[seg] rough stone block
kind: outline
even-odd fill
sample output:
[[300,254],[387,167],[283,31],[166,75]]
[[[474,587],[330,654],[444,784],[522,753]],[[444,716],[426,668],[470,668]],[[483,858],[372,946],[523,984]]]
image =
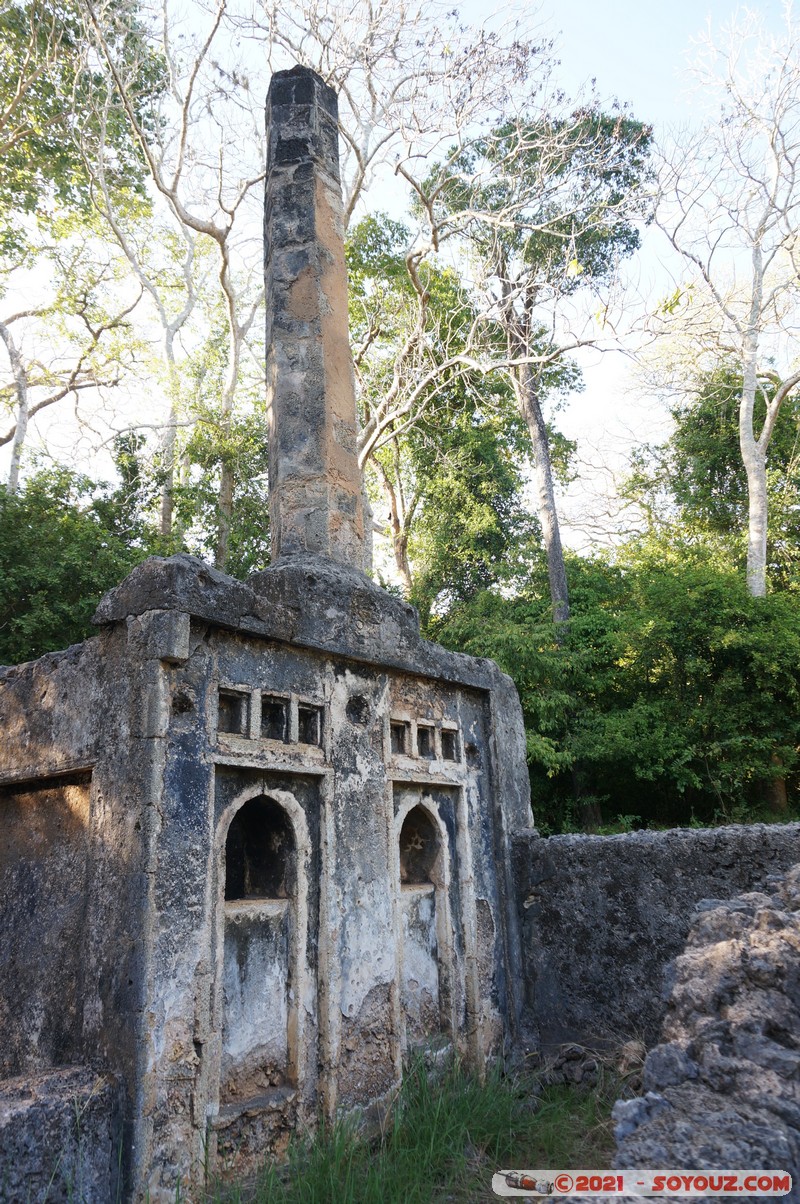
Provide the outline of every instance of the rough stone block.
[[614,1110],[618,1148],[614,1163],[617,1168],[656,1167],[785,1171],[795,1178],[789,1200],[800,1198],[800,910],[796,908],[800,865],[790,871],[785,882],[772,877],[772,893],[749,892],[729,901],[703,902],[694,919],[685,950],[676,960],[664,1031],[664,1043],[651,1050],[645,1063],[645,1099],[619,1101]]
[[11,1204],[35,1204],[46,1200],[48,1204],[109,1204],[118,1199],[122,1146],[121,1114],[122,1093],[119,1082],[110,1075],[100,1075],[86,1067],[73,1067],[32,1076],[0,1081],[0,1199]]
[[[665,1010],[669,964],[683,949],[697,903],[710,896],[727,899],[741,891],[765,889],[771,877],[800,860],[800,824],[732,826],[702,830],[643,831],[606,837],[569,835],[541,839],[533,833],[519,835],[514,856],[523,936],[529,1017],[546,1046],[574,1040],[597,1045],[637,1037],[649,1044],[657,1040]],[[713,912],[705,913],[702,924],[712,940],[716,920]]]

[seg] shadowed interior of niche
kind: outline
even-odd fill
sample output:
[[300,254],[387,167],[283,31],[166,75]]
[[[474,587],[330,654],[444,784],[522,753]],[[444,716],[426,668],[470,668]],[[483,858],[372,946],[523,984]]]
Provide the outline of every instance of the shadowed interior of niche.
[[432,875],[439,849],[438,835],[434,824],[423,806],[416,806],[408,814],[403,823],[400,835],[400,883],[407,885],[428,883],[433,881]]
[[291,824],[284,809],[274,800],[262,796],[250,800],[242,806],[231,822],[226,842],[225,861],[225,901],[249,899],[283,899],[292,897],[295,891],[296,869],[295,843]]

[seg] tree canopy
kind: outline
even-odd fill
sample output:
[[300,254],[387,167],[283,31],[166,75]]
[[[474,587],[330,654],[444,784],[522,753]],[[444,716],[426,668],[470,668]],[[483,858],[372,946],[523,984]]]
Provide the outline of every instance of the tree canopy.
[[[118,98],[113,97],[113,86],[93,55],[81,5],[71,0],[5,0],[0,9],[0,252],[6,253],[24,243],[23,215],[55,215],[67,210],[88,214],[92,209],[91,180],[85,160],[100,153],[101,145],[113,150],[112,187],[144,195],[145,167],[142,153]],[[128,66],[137,115],[144,128],[152,131],[158,124],[157,101],[167,84],[163,60],[148,44],[142,19],[133,0],[125,0],[104,13],[106,36]]]

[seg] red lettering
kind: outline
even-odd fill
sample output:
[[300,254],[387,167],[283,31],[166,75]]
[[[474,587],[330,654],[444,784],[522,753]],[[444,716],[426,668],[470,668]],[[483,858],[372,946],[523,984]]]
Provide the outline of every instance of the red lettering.
[[792,1180],[789,1174],[780,1177],[776,1175],[773,1178],[773,1190],[777,1192],[782,1192],[787,1193],[791,1191]]
[[760,1176],[758,1179],[758,1186],[760,1191],[767,1192],[771,1191],[773,1186],[773,1178],[770,1176]]
[[671,1192],[679,1192],[682,1185],[682,1181],[680,1177],[676,1176],[670,1176],[666,1181],[666,1188]]
[[658,1175],[653,1177],[652,1188],[650,1189],[654,1192],[659,1192],[664,1190],[665,1186],[665,1180],[664,1176]]
[[755,1192],[757,1190],[757,1176],[748,1176],[744,1181],[744,1187],[746,1191]]
[[729,1176],[723,1176],[724,1185],[723,1189],[724,1193],[732,1193],[736,1192],[738,1188],[737,1182],[737,1178],[734,1174]]
[[588,1176],[582,1175],[576,1176],[575,1187],[575,1192],[586,1192],[590,1190]]
[[693,1181],[693,1176],[682,1176],[681,1181],[688,1192],[691,1190]]
[[709,1185],[709,1181],[707,1177],[703,1176],[696,1176],[694,1179],[694,1188],[698,1191],[704,1191],[708,1189]]

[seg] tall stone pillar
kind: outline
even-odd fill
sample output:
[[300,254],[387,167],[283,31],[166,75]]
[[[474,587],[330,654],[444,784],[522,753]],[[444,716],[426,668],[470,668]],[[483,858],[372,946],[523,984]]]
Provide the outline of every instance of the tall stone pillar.
[[357,423],[353,369],[348,333],[347,287],[343,239],[343,219],[338,157],[337,100],[335,92],[311,70],[299,67],[273,75],[267,99],[268,154],[265,205],[265,264],[267,327],[267,371],[270,459],[272,558],[303,552],[317,553],[362,569],[366,558],[365,521],[361,476],[357,458]]

